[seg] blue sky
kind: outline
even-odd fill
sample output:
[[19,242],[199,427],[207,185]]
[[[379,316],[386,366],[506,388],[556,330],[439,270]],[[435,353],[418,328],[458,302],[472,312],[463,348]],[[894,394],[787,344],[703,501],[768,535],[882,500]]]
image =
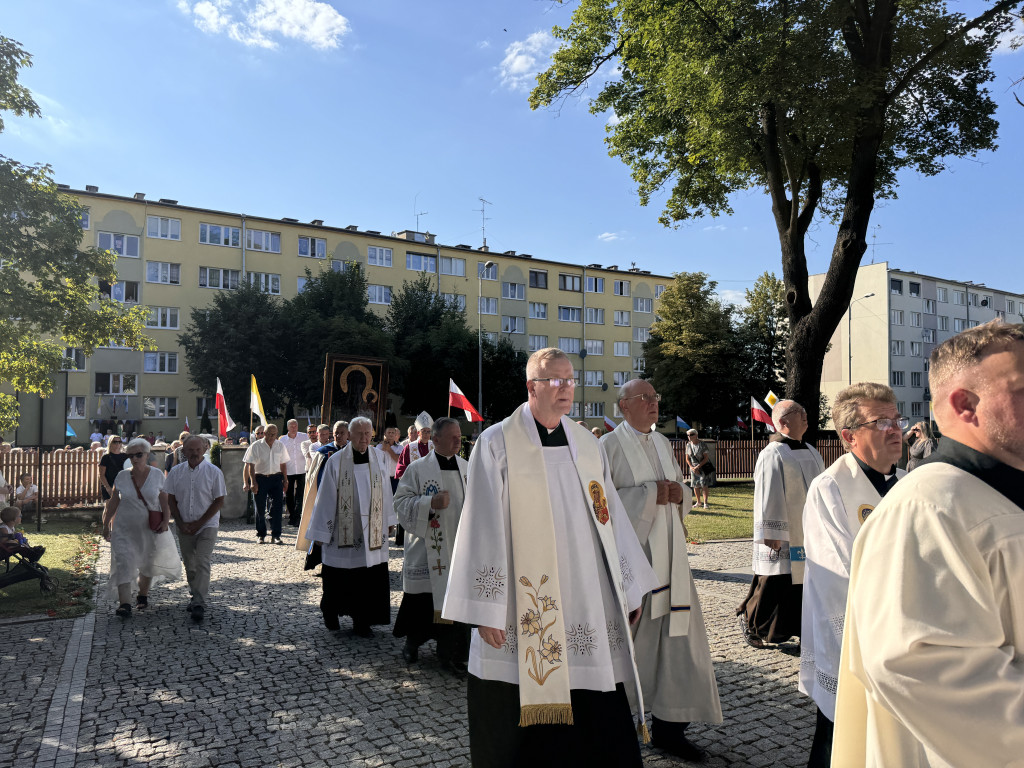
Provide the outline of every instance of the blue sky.
[[[659,225],[660,200],[641,208],[627,167],[604,150],[605,119],[589,114],[584,102],[568,102],[558,112],[529,110],[526,93],[553,49],[550,27],[567,23],[571,8],[547,0],[423,1],[209,0],[5,0],[0,33],[16,39],[34,56],[34,66],[21,75],[44,111],[42,120],[9,119],[0,140],[0,152],[24,162],[50,162],[59,182],[127,196],[139,191],[191,205],[272,217],[290,217],[387,232],[416,227],[416,218],[443,243],[481,245],[481,197],[486,199],[488,246],[578,263],[635,265],[658,273],[706,270],[729,300],[739,297],[765,269],[781,274],[778,242],[767,198],[757,191],[737,196],[732,217],[694,221],[674,230]],[[1024,75],[1024,50],[997,54],[992,94],[999,104],[1000,148],[929,179],[904,175],[898,200],[879,203],[873,218],[874,257],[898,267],[1024,293],[1020,225],[1024,168],[1024,109],[1013,101],[1011,81]],[[807,250],[812,273],[827,268],[835,230],[825,221],[811,233]]]

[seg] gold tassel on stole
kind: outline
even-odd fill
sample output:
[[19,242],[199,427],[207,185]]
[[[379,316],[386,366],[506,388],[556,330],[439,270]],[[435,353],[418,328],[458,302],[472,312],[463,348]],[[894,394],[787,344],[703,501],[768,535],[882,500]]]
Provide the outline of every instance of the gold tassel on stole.
[[453,624],[453,621],[441,617],[441,611],[435,610],[433,613],[433,623],[438,624],[446,624],[450,625]]
[[646,744],[650,743],[651,739],[650,733],[645,721],[642,718],[637,725],[637,733],[642,743]]
[[521,718],[518,727],[525,727],[533,725],[549,724],[558,725],[570,725],[574,724],[571,704],[544,704],[540,705],[529,705],[521,706]]

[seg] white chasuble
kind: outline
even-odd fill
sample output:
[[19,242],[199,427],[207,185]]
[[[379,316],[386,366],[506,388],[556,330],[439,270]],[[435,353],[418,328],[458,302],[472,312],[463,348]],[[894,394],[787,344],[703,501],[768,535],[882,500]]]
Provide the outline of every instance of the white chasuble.
[[[602,510],[618,551],[617,563],[606,563],[591,500],[584,495],[576,462],[580,442],[594,437],[565,417],[560,420],[570,444],[566,447],[542,447],[530,409],[524,406],[511,418],[521,418],[531,445],[526,449],[541,452],[547,487],[537,489],[547,496],[561,603],[556,609],[566,637],[564,647],[542,647],[547,659],[567,666],[569,688],[610,691],[621,681],[631,694],[635,677],[629,628],[617,587],[621,584],[626,609],[634,610],[657,582],[613,486],[606,459],[596,440],[606,509]],[[513,550],[512,517],[529,511],[511,506],[507,448],[501,424],[483,431],[471,456],[467,494],[452,559],[452,568],[443,611],[444,618],[477,626],[505,628],[507,642],[499,649],[492,648],[473,632],[469,669],[478,678],[523,685],[520,673],[519,643],[536,644],[540,617],[531,602],[517,605],[515,586],[524,578],[540,592],[539,606],[547,606],[546,585],[538,586],[543,574],[526,574],[516,570],[522,558]]]
[[660,505],[656,504],[657,486],[653,480],[638,481],[633,472],[634,462],[626,458],[620,430],[633,429],[624,421],[616,429],[600,439],[607,454],[614,484],[645,552],[650,554],[653,536],[667,536],[665,551],[671,552],[673,570],[683,567],[689,598],[689,625],[685,634],[678,635],[671,633],[671,619],[664,613],[653,615],[653,595],[646,598],[643,615],[634,632],[634,649],[645,702],[656,718],[671,722],[722,722],[721,706],[704,619],[689,564],[684,530],[680,531],[666,520],[656,527],[658,517],[667,518],[673,514],[684,516],[691,511],[692,493],[683,482],[682,472],[670,453],[670,474],[665,476],[659,451],[655,451],[654,440],[663,441],[670,452],[669,440],[656,432],[640,436],[640,461],[646,461],[659,480],[668,479],[683,485],[683,502],[679,505]]
[[[824,470],[823,458],[813,446],[795,450],[781,441],[772,441],[760,453],[755,465],[754,482],[753,574],[767,576],[791,574],[794,585],[802,583],[805,557],[802,515],[808,488],[812,480]],[[765,540],[778,540],[783,542],[780,550],[776,551],[764,544]]]
[[[822,473],[809,487],[803,518],[804,537],[807,554],[801,625],[801,660],[798,689],[811,697],[825,715],[834,721],[840,657],[848,591],[851,556],[854,541],[863,523],[882,498],[853,455],[848,452]],[[899,478],[907,473],[903,470],[896,470]]]

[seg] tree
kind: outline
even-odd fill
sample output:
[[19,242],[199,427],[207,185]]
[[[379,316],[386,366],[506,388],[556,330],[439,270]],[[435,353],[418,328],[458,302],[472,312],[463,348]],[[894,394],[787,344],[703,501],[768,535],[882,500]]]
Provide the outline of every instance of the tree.
[[284,333],[280,300],[243,281],[237,289],[213,292],[213,301],[206,307],[196,307],[191,310],[189,324],[178,337],[184,353],[194,391],[209,395],[215,391],[217,377],[221,380],[229,411],[240,424],[246,424],[250,400],[250,374],[256,377],[265,412],[269,414],[280,405],[286,381],[294,374],[281,360],[283,352],[297,342]]
[[[496,344],[485,340],[483,349],[484,399],[482,415],[494,424],[513,413],[526,399],[526,365],[529,355],[523,350],[515,346],[507,336],[501,336]],[[471,378],[472,383],[476,383],[475,373]]]
[[[590,84],[603,65],[615,64],[616,73],[590,102],[592,113],[614,112],[619,122],[609,128],[610,153],[629,164],[643,204],[667,186],[672,190],[660,220],[667,225],[706,215],[730,214],[729,196],[735,192],[759,187],[769,195],[780,242],[787,311],[792,331],[786,359],[787,393],[807,406],[810,424],[818,422],[818,396],[824,350],[850,302],[875,198],[895,198],[899,171],[910,170],[933,176],[945,169],[945,158],[969,156],[995,146],[997,123],[985,83],[994,77],[988,66],[998,35],[1008,29],[1020,0],[989,1],[984,12],[972,19],[949,11],[941,0],[826,2],[819,0],[714,0],[653,4],[644,0],[580,0],[570,25],[553,31],[563,43],[531,95],[531,107],[545,106]],[[812,306],[804,241],[809,226],[823,214],[837,224],[831,260],[821,292]]]
[[739,311],[739,324],[737,331],[743,348],[742,361],[743,376],[747,390],[760,400],[770,390],[782,397],[786,392],[785,379],[785,357],[789,336],[789,321],[785,303],[785,290],[783,282],[771,273],[765,272],[757,280],[753,288],[745,291],[746,304]]
[[741,383],[742,349],[733,328],[733,307],[722,303],[715,295],[717,284],[704,273],[676,273],[673,281],[662,294],[658,318],[651,327],[649,340],[644,344],[647,375],[663,397],[662,414],[679,414],[690,423],[700,422],[706,425],[733,425],[739,408]]
[[[116,278],[116,255],[110,251],[80,250],[82,207],[71,197],[59,193],[49,165],[25,165],[0,155],[0,318],[0,383],[9,384],[14,390],[48,396],[53,393],[53,374],[62,368],[66,348],[79,348],[90,356],[96,347],[115,339],[122,345],[138,350],[155,347],[144,333],[147,311],[144,307],[125,308],[121,303],[100,297],[98,281],[113,282]],[[14,41],[0,35],[0,109],[17,115],[40,116],[40,111],[30,92],[17,81],[20,68],[31,66],[31,56]],[[9,394],[0,393],[0,432],[15,429],[19,418],[17,400]]]

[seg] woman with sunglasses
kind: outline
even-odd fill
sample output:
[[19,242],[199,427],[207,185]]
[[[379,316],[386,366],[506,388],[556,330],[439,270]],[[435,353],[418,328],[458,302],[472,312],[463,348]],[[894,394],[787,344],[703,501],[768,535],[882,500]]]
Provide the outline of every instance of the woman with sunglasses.
[[113,435],[108,438],[106,451],[102,456],[99,463],[102,500],[105,502],[110,499],[113,492],[114,482],[119,472],[125,468],[125,458],[122,452],[123,442],[121,436]]
[[[173,539],[167,532],[170,516],[166,494],[162,491],[164,480],[163,471],[148,465],[151,444],[144,438],[137,438],[128,443],[125,454],[132,466],[117,474],[103,514],[103,536],[111,543],[111,562],[108,583],[111,597],[116,597],[119,606],[114,613],[123,618],[131,617],[131,597],[133,582],[138,579],[137,610],[148,608],[148,593],[152,585],[163,580],[174,581],[181,577],[181,565]],[[159,513],[159,525],[151,529],[150,510]]]
[[908,444],[908,460],[906,469],[909,472],[919,465],[936,450],[936,442],[929,427],[928,423],[922,421],[917,423],[907,431],[905,438]]

